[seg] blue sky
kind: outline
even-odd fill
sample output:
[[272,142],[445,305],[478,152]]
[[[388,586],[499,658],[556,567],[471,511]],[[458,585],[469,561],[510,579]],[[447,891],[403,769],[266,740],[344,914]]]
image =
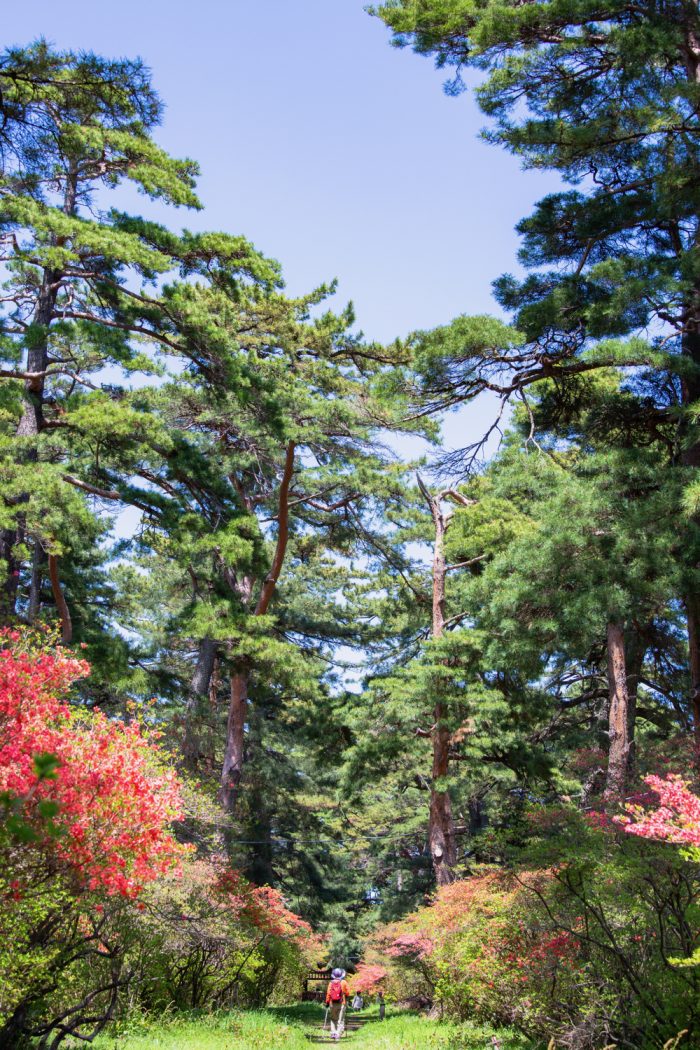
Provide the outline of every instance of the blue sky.
[[[451,99],[442,92],[443,75],[427,60],[390,47],[387,28],[363,10],[363,0],[125,0],[115,5],[84,0],[29,0],[4,7],[2,29],[5,44],[23,44],[42,34],[59,47],[92,50],[108,56],[141,56],[152,69],[155,86],[168,105],[158,140],[174,154],[193,156],[203,168],[200,189],[204,213],[171,215],[170,221],[194,228],[219,228],[246,235],[263,251],[281,260],[290,292],[301,292],[337,276],[340,300],[354,300],[359,326],[370,338],[383,340],[445,322],[461,313],[493,312],[490,282],[503,271],[516,269],[517,238],[512,227],[553,184],[551,176],[521,171],[517,160],[477,139],[483,121],[470,94]],[[487,406],[461,414],[447,426],[449,444],[464,443],[483,426]]]

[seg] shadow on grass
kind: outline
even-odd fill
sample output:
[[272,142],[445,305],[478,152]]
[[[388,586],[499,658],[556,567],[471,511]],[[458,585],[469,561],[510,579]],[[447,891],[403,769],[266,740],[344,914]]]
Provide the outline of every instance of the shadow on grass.
[[325,1008],[316,1003],[299,1003],[295,1004],[282,1006],[268,1006],[265,1011],[272,1016],[281,1021],[285,1019],[299,1023],[314,1025],[318,1023],[323,1023],[325,1012]]

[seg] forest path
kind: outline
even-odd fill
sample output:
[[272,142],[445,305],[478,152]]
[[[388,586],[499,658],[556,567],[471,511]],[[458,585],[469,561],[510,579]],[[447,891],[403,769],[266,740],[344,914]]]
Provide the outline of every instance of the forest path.
[[[95,1050],[308,1050],[315,1045],[319,1047],[332,1044],[329,1029],[323,1029],[323,1010],[320,1005],[306,1003],[258,1010],[235,1011],[199,1016],[176,1015],[161,1019],[146,1018],[125,1027],[119,1025],[99,1036],[93,1045]],[[532,1043],[513,1032],[497,1031],[488,1026],[439,1022],[414,1014],[388,1009],[385,1022],[380,1020],[375,1006],[359,1014],[349,1014],[347,1027],[348,1033],[339,1044],[350,1050],[453,1050],[457,1046],[470,1050],[492,1050],[495,1036],[502,1050],[535,1050]]]
[[[329,1044],[334,1042],[331,1037],[329,1022],[324,1029],[323,1023],[318,1023],[311,1031],[306,1033],[306,1038],[308,1042],[316,1044]],[[359,1016],[350,1014],[346,1016],[345,1027],[345,1033],[341,1043],[352,1037],[357,1032],[367,1023],[368,1018],[363,1018]]]

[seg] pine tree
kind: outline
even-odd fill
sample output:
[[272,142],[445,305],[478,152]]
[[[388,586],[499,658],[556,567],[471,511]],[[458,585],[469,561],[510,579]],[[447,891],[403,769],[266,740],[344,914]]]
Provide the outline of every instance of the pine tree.
[[[437,884],[442,885],[447,884],[453,880],[457,856],[451,800],[445,783],[449,773],[451,735],[445,706],[440,697],[440,685],[433,714],[434,722],[431,731],[433,756],[431,778],[431,790],[429,828],[429,843]],[[419,475],[418,485],[428,505],[435,530],[433,550],[432,579],[432,609],[431,638],[438,642],[444,634],[446,618],[446,581],[448,571],[455,566],[447,566],[445,551],[446,534],[450,519],[442,507],[447,498],[461,506],[469,505],[469,500],[459,492],[452,490],[431,495]]]
[[[524,241],[519,258],[532,273],[521,281],[507,275],[496,282],[497,299],[513,313],[523,341],[509,340],[489,353],[475,352],[464,338],[465,319],[418,340],[419,355],[439,357],[449,381],[442,389],[425,371],[424,397],[446,405],[492,388],[505,400],[542,378],[555,378],[560,386],[594,369],[617,365],[632,374],[643,368],[652,374],[654,405],[646,408],[650,433],[675,412],[682,421],[676,458],[692,469],[700,462],[695,406],[700,394],[700,275],[698,199],[700,88],[700,19],[696,5],[682,1],[639,5],[487,2],[393,0],[374,9],[394,31],[394,42],[435,56],[438,66],[455,68],[451,90],[462,88],[460,69],[473,67],[487,74],[476,90],[479,104],[493,122],[486,136],[522,158],[525,165],[557,172],[573,187],[547,196],[519,226]],[[695,733],[700,742],[700,654],[698,625],[697,520],[688,525],[683,590],[688,626],[691,692],[695,709]]]
[[199,206],[192,187],[197,168],[191,161],[172,160],[154,141],[151,134],[160,119],[161,103],[151,86],[148,72],[140,61],[108,61],[91,54],[58,53],[41,42],[27,49],[7,51],[0,56],[0,87],[4,115],[0,156],[0,259],[6,271],[1,332],[5,387],[5,489],[0,553],[3,559],[2,614],[6,620],[19,611],[33,615],[48,554],[53,593],[67,640],[71,622],[58,579],[57,556],[61,551],[60,531],[49,532],[41,522],[60,474],[55,469],[57,436],[67,424],[65,415],[76,392],[90,389],[110,365],[124,372],[153,368],[148,356],[132,338],[160,340],[158,319],[149,315],[151,298],[144,286],[174,265],[164,243],[154,244],[151,229],[113,208],[104,211],[105,195],[126,181],[148,196],[176,205]]
[[[242,258],[230,256],[208,267],[216,277],[173,284],[163,290],[171,331],[168,339],[190,362],[188,369],[164,385],[125,394],[117,412],[95,396],[86,399],[80,419],[89,450],[80,466],[83,486],[95,496],[131,504],[145,515],[138,542],[147,559],[141,563],[177,588],[167,647],[189,641],[196,654],[189,680],[184,745],[186,763],[195,770],[199,762],[198,719],[208,709],[211,680],[217,668],[229,682],[228,718],[220,795],[229,813],[237,807],[247,747],[252,744],[250,712],[255,706],[250,684],[264,691],[272,680],[287,683],[292,670],[312,698],[319,697],[309,678],[323,675],[317,664],[303,670],[304,635],[315,633],[321,646],[358,640],[358,633],[331,594],[342,592],[354,570],[333,566],[333,559],[347,560],[368,543],[398,490],[382,455],[372,447],[378,427],[394,423],[397,410],[370,389],[370,377],[382,372],[392,357],[351,335],[352,314],[309,316],[328,294],[327,288],[293,301],[262,279],[241,281]],[[91,452],[95,440],[109,433],[109,445],[98,460]],[[309,593],[314,593],[328,620],[309,614]],[[175,571],[160,572],[164,558]]]

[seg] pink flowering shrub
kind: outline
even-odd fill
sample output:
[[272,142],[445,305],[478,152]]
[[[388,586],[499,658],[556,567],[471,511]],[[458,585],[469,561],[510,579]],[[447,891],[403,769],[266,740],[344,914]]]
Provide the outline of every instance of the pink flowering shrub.
[[358,965],[356,973],[348,980],[352,994],[359,993],[363,995],[375,995],[381,992],[385,993],[388,971],[385,967],[375,964],[362,963]]
[[[0,632],[0,965],[0,1045],[22,1045],[25,1024],[38,1021],[50,1031],[57,1013],[70,1006],[63,998],[72,987],[82,987],[81,1000],[96,985],[105,991],[87,996],[88,1015],[100,1017],[123,984],[125,940],[119,927],[126,909],[133,908],[147,887],[176,869],[187,852],[172,833],[172,822],[181,816],[180,785],[154,735],[144,732],[138,724],[125,725],[98,712],[88,713],[68,704],[69,690],[91,670],[66,650],[53,647],[48,636],[33,632],[6,630]],[[80,1008],[70,1014],[76,1024],[81,1017]]]
[[[73,683],[89,674],[89,665],[62,651],[37,646],[33,636],[6,630],[0,636],[0,714],[0,794],[21,803],[23,828],[34,833],[24,852],[10,851],[3,866],[6,873],[16,865],[16,880],[21,884],[27,851],[42,855],[48,864],[70,875],[81,888],[136,898],[144,886],[177,865],[184,851],[172,835],[171,823],[182,814],[178,780],[159,751],[155,740],[145,735],[137,723],[128,725],[109,719],[101,713],[81,714],[67,704],[66,696]],[[37,756],[52,755],[52,775],[42,778]],[[57,834],[47,834],[46,814],[51,815]]]
[[648,834],[695,849],[698,800],[683,782],[651,779],[648,784],[658,795],[660,807],[634,810],[625,830],[608,817],[581,813],[573,806],[533,807],[524,822],[530,836],[520,855],[531,863],[512,870],[494,869],[439,889],[430,904],[377,931],[369,943],[365,962],[387,970],[385,985],[392,998],[437,1004],[451,1017],[516,1027],[535,1040],[577,1050],[596,1050],[611,1044],[634,1046],[638,1050],[657,1050],[684,1028],[700,1035],[700,966],[676,967],[675,959],[691,959],[700,945],[700,867],[690,858],[648,839]]
[[658,803],[654,809],[633,803],[627,806],[628,817],[618,818],[627,832],[643,838],[669,842],[681,846],[693,848],[700,860],[700,797],[693,793],[682,778],[676,775],[670,775],[665,778],[650,776],[644,778]]
[[68,693],[91,669],[67,650],[52,647],[45,637],[27,632],[0,632],[0,1046],[26,1045],[28,1032],[52,1032],[67,1011],[78,1029],[83,1015],[99,1026],[105,1022],[134,974],[148,975],[139,992],[146,1007],[162,1009],[175,1004],[185,1008],[265,1002],[284,973],[296,987],[303,968],[323,952],[322,942],[273,887],[255,887],[222,860],[199,860],[175,838],[172,824],[183,817],[182,788],[156,732],[69,704]]
[[386,984],[393,998],[439,1002],[450,1013],[461,1018],[476,1017],[501,1024],[524,1023],[528,1010],[519,1010],[516,990],[527,981],[529,987],[541,980],[549,986],[574,971],[579,944],[575,937],[531,925],[526,919],[523,902],[528,887],[548,885],[552,877],[548,872],[526,874],[523,884],[511,875],[495,871],[440,888],[431,904],[380,930],[372,939],[374,965],[382,965],[390,972]]
[[435,949],[435,944],[429,937],[414,933],[399,934],[387,949],[387,954],[392,957],[413,960],[423,960],[432,955]]

